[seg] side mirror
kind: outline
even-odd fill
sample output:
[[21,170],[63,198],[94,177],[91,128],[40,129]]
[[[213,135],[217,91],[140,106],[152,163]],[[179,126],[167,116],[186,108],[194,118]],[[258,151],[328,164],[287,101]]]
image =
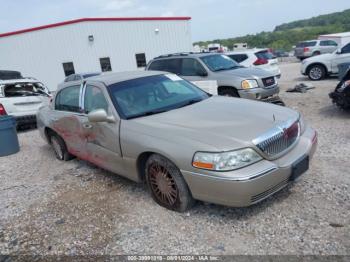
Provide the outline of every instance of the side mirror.
[[208,74],[205,70],[197,70],[196,74],[199,76],[205,77],[209,75]]
[[103,122],[114,123],[115,121],[114,117],[112,116],[108,116],[105,110],[103,109],[97,109],[92,111],[88,114],[88,118],[89,122]]
[[341,54],[342,53],[342,49],[340,48],[338,48],[336,52],[336,54]]

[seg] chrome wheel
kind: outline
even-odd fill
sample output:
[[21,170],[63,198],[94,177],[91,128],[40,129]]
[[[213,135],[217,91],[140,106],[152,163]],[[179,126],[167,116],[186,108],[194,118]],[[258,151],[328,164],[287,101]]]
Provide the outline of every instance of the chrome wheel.
[[51,140],[52,145],[55,153],[58,158],[62,160],[63,160],[63,151],[56,137],[52,137]]
[[310,69],[309,75],[312,80],[320,80],[323,76],[324,72],[323,72],[322,68],[318,67],[320,66],[315,66]]
[[172,206],[176,203],[178,196],[178,189],[174,179],[169,173],[166,168],[157,163],[153,163],[149,168],[148,172],[149,174],[149,183],[152,191],[157,200],[162,203],[168,206]]

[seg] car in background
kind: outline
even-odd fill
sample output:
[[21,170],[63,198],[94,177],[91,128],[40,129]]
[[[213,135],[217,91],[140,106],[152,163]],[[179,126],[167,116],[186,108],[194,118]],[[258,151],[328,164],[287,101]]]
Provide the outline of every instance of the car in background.
[[156,71],[133,71],[107,74],[90,78],[80,85],[68,82],[57,91],[50,105],[40,108],[37,116],[39,133],[50,144],[59,160],[69,160],[74,156],[93,163],[102,168],[135,181],[146,183],[153,199],[160,205],[168,209],[183,212],[192,206],[195,199],[228,206],[249,206],[259,202],[285,187],[308,170],[311,159],[316,149],[317,141],[317,133],[305,123],[300,114],[292,109],[245,99],[211,96],[194,85],[174,74]]
[[294,54],[298,59],[302,60],[309,57],[316,56],[321,54],[332,53],[336,50],[338,49],[338,43],[332,40],[309,40],[311,41],[307,41],[299,42],[296,46],[294,50]]
[[0,80],[0,115],[12,115],[16,120],[18,126],[36,125],[36,115],[37,111],[40,107],[45,105],[49,103],[50,97],[50,92],[46,86],[38,80],[31,78],[20,78],[14,79]]
[[278,94],[279,90],[278,84],[275,75],[260,68],[247,68],[239,64],[227,56],[222,54],[206,53],[181,53],[164,55],[155,58],[148,63],[146,70],[161,71],[166,71],[180,76],[189,81],[196,82],[213,80],[217,82],[217,87],[211,94],[218,95],[262,100],[269,98]]
[[328,76],[335,75],[339,73],[338,65],[345,63],[350,63],[350,42],[348,44],[341,48],[330,54],[325,54],[313,57],[303,60],[301,64],[301,73],[308,76],[310,80],[316,81],[321,80]]
[[102,73],[100,72],[92,72],[88,73],[82,73],[72,74],[68,76],[64,79],[64,82],[79,81],[81,81],[87,78],[99,75]]
[[22,74],[18,71],[8,70],[0,70],[0,80],[4,80],[17,79],[21,79],[23,78]]
[[278,50],[273,50],[272,54],[276,57],[278,58],[289,57],[289,52],[286,51],[281,49],[276,49]]
[[278,66],[278,61],[276,57],[267,49],[247,49],[247,50],[228,52],[224,54],[228,56],[231,58],[241,65],[247,67],[255,67],[263,69],[267,71],[272,74],[278,78],[280,78],[281,74],[281,72]]

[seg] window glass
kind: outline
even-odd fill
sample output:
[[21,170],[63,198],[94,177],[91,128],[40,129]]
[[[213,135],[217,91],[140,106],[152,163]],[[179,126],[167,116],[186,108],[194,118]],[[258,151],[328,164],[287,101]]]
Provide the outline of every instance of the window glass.
[[273,54],[266,50],[267,51],[261,51],[254,54],[258,57],[256,58],[269,60],[271,59],[275,59],[274,58]]
[[207,66],[210,70],[216,72],[216,71],[231,70],[236,68],[240,68],[241,66],[236,62],[227,56],[225,55],[208,55],[200,58]]
[[194,85],[173,74],[166,75],[158,75],[140,78],[117,83],[109,86],[110,93],[115,106],[122,116],[126,119],[144,116],[171,110],[198,102],[209,97],[206,93]]
[[103,57],[105,58],[100,58],[101,71],[103,72],[112,71],[110,59],[109,57]]
[[164,59],[162,60],[157,60],[153,62],[152,63],[149,68],[149,70],[161,71],[165,71],[170,72],[176,74],[180,74],[181,72],[181,59]]
[[205,70],[201,64],[195,59],[189,58],[184,58],[186,59],[182,59],[182,67],[181,74],[179,75],[188,76],[192,76],[203,75],[205,72]]
[[102,90],[94,86],[88,85],[86,87],[84,101],[84,109],[86,114],[87,114],[94,110],[99,109],[104,109],[108,114],[108,104],[102,91]]
[[296,47],[309,47],[316,46],[317,42],[318,41],[313,41],[309,42],[302,42],[298,43]]
[[145,53],[140,53],[135,55],[136,59],[137,66],[138,68],[141,67],[146,67],[147,61],[146,63],[146,58]]
[[334,41],[330,40],[329,43],[330,46],[338,46],[338,44]]
[[58,110],[62,111],[79,112],[81,111],[79,105],[80,86],[78,84],[77,86],[73,86],[62,89],[57,95],[55,101],[55,109]]
[[350,53],[350,43],[346,45],[342,48],[342,53]]
[[240,63],[246,60],[248,57],[246,54],[230,54],[232,55],[227,55],[232,59],[234,60],[238,63]]
[[73,62],[66,62],[68,63],[63,63],[63,69],[66,77],[67,76],[68,76],[72,74],[75,74],[75,70],[74,67]]

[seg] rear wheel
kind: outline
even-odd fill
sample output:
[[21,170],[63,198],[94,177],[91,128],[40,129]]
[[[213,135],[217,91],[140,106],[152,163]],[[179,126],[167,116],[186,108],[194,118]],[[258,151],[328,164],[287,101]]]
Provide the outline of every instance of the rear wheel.
[[226,88],[221,88],[218,93],[218,94],[222,96],[233,97],[239,97],[238,91],[235,89],[231,87],[224,87]]
[[312,65],[308,70],[308,76],[310,80],[315,81],[321,80],[325,78],[326,74],[326,70],[324,66],[322,65]]
[[149,158],[146,163],[146,178],[147,184],[151,192],[152,198],[160,205],[168,209],[180,212],[183,212],[190,208],[194,203],[194,200],[188,187],[179,169],[170,161],[164,157],[157,154],[152,154]]
[[57,159],[64,161],[66,161],[70,160],[74,158],[74,156],[69,153],[67,149],[66,145],[64,141],[59,135],[53,134],[50,137],[51,144],[53,148]]

